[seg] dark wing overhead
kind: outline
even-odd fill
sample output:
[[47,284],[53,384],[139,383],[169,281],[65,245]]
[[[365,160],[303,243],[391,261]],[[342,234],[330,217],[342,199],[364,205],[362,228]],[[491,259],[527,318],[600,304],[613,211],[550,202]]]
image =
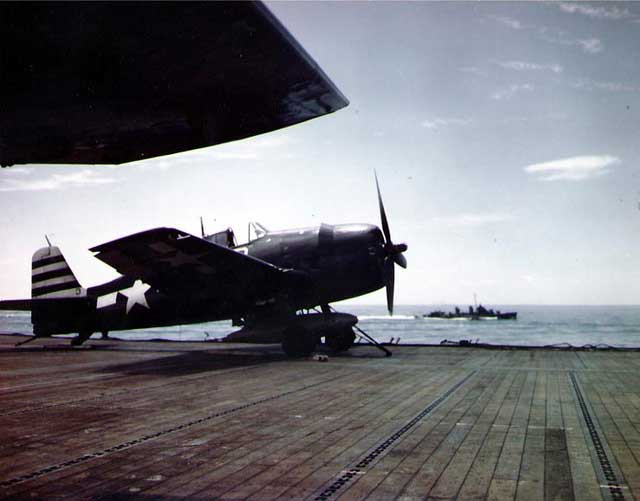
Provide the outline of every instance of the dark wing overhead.
[[96,257],[124,275],[140,279],[165,294],[220,298],[233,303],[240,304],[270,298],[285,285],[287,272],[263,261],[172,228],[157,228],[118,239],[89,249],[97,253]]
[[228,142],[281,128],[338,110],[349,102],[299,44],[260,2],[156,2],[0,3],[0,164],[31,163],[65,163],[118,164]]

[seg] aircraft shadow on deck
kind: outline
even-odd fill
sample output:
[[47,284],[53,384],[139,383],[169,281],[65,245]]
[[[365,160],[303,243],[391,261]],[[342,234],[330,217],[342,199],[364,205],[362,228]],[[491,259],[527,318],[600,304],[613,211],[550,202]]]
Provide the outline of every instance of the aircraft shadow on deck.
[[283,361],[287,358],[279,350],[248,348],[241,347],[222,351],[188,351],[176,355],[145,360],[128,363],[110,365],[98,370],[99,373],[109,373],[118,372],[129,375],[154,375],[170,377],[175,377],[187,375],[262,364],[273,362]]
[[[174,377],[233,368],[264,364],[274,362],[282,362],[301,361],[311,363],[320,363],[308,358],[289,358],[280,349],[279,345],[268,346],[262,345],[258,347],[254,345],[248,345],[232,348],[215,350],[187,351],[171,356],[157,358],[129,363],[112,365],[102,368],[97,372],[118,372],[129,375],[156,375],[170,377]],[[316,353],[328,355],[329,359],[336,358],[346,359],[353,358],[377,359],[382,357],[373,346],[362,345],[361,349],[340,353],[332,353],[319,346]]]

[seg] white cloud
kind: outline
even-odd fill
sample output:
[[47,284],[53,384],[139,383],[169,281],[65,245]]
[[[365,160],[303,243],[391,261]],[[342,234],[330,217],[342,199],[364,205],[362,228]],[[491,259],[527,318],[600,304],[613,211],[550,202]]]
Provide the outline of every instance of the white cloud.
[[518,71],[534,71],[547,70],[551,71],[555,73],[560,73],[563,71],[563,67],[558,64],[540,64],[528,62],[520,61],[494,61],[494,63],[506,69],[510,69]]
[[163,171],[172,168],[195,163],[199,161],[204,157],[203,153],[199,152],[196,154],[191,152],[187,153],[179,153],[136,162],[132,165],[142,170],[159,170]]
[[453,216],[434,217],[432,220],[434,224],[438,224],[448,226],[478,226],[501,223],[514,220],[515,219],[512,215],[506,214],[472,214],[461,214]]
[[638,92],[640,89],[637,85],[630,84],[617,82],[594,82],[595,86],[600,89],[609,91],[614,92]]
[[[566,33],[543,26],[525,25],[516,19],[504,16],[488,16],[492,19],[512,29],[530,31],[536,32],[538,37],[548,42],[561,45],[581,47],[584,52],[594,54],[602,52],[604,49],[601,39],[595,38],[579,39],[568,37]],[[565,12],[576,13],[602,18],[611,19],[629,19],[634,22],[640,22],[640,18],[634,15],[627,10],[616,7],[611,8],[590,6],[585,3],[572,3],[558,3]]]
[[541,39],[553,44],[559,45],[579,47],[585,52],[589,54],[596,54],[604,51],[604,46],[601,40],[597,38],[578,39],[567,36],[566,32],[552,30],[545,27],[538,28],[538,35]]
[[587,39],[577,40],[576,43],[578,45],[586,52],[591,54],[595,54],[603,51],[603,44],[599,39],[595,38],[590,38],[592,39]]
[[66,188],[91,186],[109,184],[116,182],[114,178],[104,176],[98,173],[94,170],[87,169],[63,174],[55,174],[45,177],[36,177],[41,173],[41,169],[31,169],[31,172],[25,174],[22,170],[14,173],[19,175],[19,177],[9,176],[4,175],[0,182],[0,192],[27,191],[48,191]]
[[[219,160],[220,161],[254,161],[267,154],[271,155],[280,148],[284,148],[295,143],[289,135],[273,133],[273,135],[269,135],[258,138],[250,138],[187,152],[179,153],[142,161],[136,162],[136,166],[144,170],[154,169],[165,170],[187,164],[199,163]],[[291,154],[287,151],[283,151],[283,157]]]
[[460,72],[473,74],[477,76],[487,77],[487,72],[477,67],[462,67],[458,69]]
[[451,126],[463,126],[468,125],[472,123],[472,119],[462,118],[449,117],[447,118],[442,118],[428,119],[421,122],[421,126],[428,129],[436,130],[444,128]]
[[509,117],[500,118],[499,123],[503,124],[526,123],[531,123],[542,122],[547,123],[551,121],[559,122],[560,121],[565,121],[570,116],[564,112],[552,112],[548,113],[538,114],[531,115],[531,114]]
[[218,160],[232,160],[245,161],[256,160],[262,156],[267,154],[271,155],[275,150],[284,149],[283,155],[287,154],[286,148],[294,143],[290,136],[282,134],[275,134],[273,135],[268,135],[257,138],[249,138],[245,140],[217,146],[212,150],[208,152],[208,158],[212,158]]
[[256,140],[254,140],[254,146],[258,148],[273,148],[286,146],[290,145],[294,142],[291,137],[283,134],[277,135],[271,135],[263,136]]
[[615,6],[600,6],[588,3],[568,2],[560,2],[558,5],[561,10],[567,13],[584,15],[592,18],[613,20],[630,19],[635,17],[628,9]]
[[489,16],[489,17],[510,28],[515,30],[519,30],[524,28],[523,24],[518,20],[510,17],[504,16]]
[[607,82],[587,80],[580,80],[573,83],[572,87],[579,89],[596,90],[601,90],[611,92],[640,92],[640,86],[633,84],[621,82]]
[[217,151],[211,153],[210,157],[214,159],[223,160],[254,160],[258,158],[258,156],[255,152],[247,151],[244,152],[240,151],[231,151],[217,152]]
[[495,100],[503,100],[512,98],[516,94],[525,91],[533,91],[534,87],[532,84],[525,83],[527,84],[513,84],[506,88],[500,89],[494,92],[491,97]]
[[601,155],[597,156],[579,156],[561,159],[542,163],[534,164],[524,167],[525,172],[532,174],[538,174],[542,175],[538,179],[545,181],[570,180],[577,181],[584,180],[600,176],[606,174],[610,171],[609,167],[620,162],[619,158],[608,155]]
[[0,175],[29,175],[32,171],[32,169],[27,167],[9,167],[11,168],[1,169],[0,171]]

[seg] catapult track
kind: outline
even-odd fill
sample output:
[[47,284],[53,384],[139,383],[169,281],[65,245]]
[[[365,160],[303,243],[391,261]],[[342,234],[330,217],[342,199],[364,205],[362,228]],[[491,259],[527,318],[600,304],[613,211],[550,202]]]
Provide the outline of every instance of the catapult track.
[[458,498],[463,499],[640,499],[640,353],[633,351],[598,351],[392,346],[393,357],[387,358],[373,347],[359,346],[326,362],[285,359],[278,346],[207,343],[89,341],[81,349],[69,349],[61,339],[40,340],[15,350],[16,336],[0,336],[0,498],[98,498],[118,496],[125,498],[324,499]]

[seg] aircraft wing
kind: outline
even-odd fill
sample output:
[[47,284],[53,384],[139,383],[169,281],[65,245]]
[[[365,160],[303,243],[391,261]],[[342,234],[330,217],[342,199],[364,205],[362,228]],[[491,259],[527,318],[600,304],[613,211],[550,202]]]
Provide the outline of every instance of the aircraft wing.
[[173,228],[156,228],[132,235],[91,248],[91,252],[97,252],[96,257],[124,275],[138,278],[164,293],[171,295],[177,295],[216,298],[236,304],[242,304],[270,297],[283,287],[287,274],[284,270],[263,261],[210,242]]
[[204,147],[261,134],[336,111],[349,103],[318,65],[264,5],[258,2],[114,2],[40,3],[0,2],[0,162],[2,166],[23,163],[117,164]]

